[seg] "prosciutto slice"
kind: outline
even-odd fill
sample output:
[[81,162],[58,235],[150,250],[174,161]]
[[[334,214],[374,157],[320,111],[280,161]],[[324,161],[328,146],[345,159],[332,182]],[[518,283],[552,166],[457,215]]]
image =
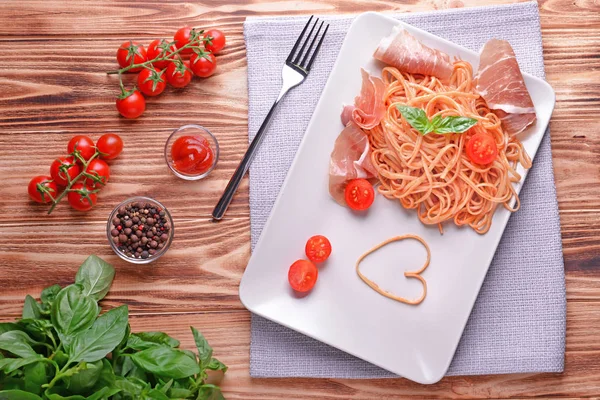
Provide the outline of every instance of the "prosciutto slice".
[[481,50],[479,70],[476,76],[476,89],[496,115],[501,119],[503,127],[509,135],[515,135],[521,132],[536,120],[535,108],[526,86],[512,47],[506,40],[490,39]]
[[341,117],[344,127],[351,121],[357,124],[361,129],[369,130],[378,125],[385,115],[386,109],[384,102],[385,88],[385,84],[380,78],[372,76],[365,70],[361,68],[362,80],[362,86],[360,95],[356,97],[354,105],[349,105],[345,106],[342,112]]
[[373,56],[377,59],[400,70],[408,73],[435,76],[442,80],[447,80],[451,75],[453,70],[453,66],[449,56],[441,51],[430,48],[424,45],[401,26],[397,25],[393,29],[390,35],[382,39]]
[[371,161],[371,151],[369,141],[367,135],[354,122],[350,122],[341,132],[335,142],[334,148],[331,154],[329,172],[329,191],[334,200],[341,205],[345,206],[344,192],[347,184],[350,180],[360,178],[370,179],[376,175],[376,171]]

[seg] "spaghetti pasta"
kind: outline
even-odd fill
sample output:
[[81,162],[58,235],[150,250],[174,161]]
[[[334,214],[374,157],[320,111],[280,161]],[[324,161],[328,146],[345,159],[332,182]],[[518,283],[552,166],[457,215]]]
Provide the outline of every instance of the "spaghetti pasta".
[[[500,119],[493,113],[475,90],[472,67],[468,62],[458,61],[453,64],[453,70],[450,79],[443,82],[433,76],[413,75],[389,66],[383,69],[382,78],[386,87],[385,97],[386,113],[382,121],[367,133],[372,151],[371,157],[380,182],[379,192],[387,198],[397,200],[406,208],[417,210],[419,219],[425,224],[438,225],[441,233],[443,222],[452,221],[457,225],[468,225],[481,235],[490,230],[493,214],[499,204],[511,211],[518,210],[520,203],[513,184],[522,179],[517,170],[518,163],[526,169],[531,168],[531,160],[517,137],[510,137],[502,128]],[[433,134],[423,135],[409,124],[397,109],[396,105],[406,105],[424,109],[428,117],[462,116],[476,119],[478,123],[463,134]],[[498,149],[498,157],[488,165],[476,165],[465,155],[465,147],[471,137],[480,131],[493,136]]]

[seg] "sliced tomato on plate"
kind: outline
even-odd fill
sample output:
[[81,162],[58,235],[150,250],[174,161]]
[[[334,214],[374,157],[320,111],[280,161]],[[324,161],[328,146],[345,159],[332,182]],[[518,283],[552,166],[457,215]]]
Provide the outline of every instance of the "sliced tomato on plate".
[[314,263],[318,263],[326,261],[330,255],[332,250],[331,244],[329,240],[324,236],[320,235],[315,235],[310,238],[307,242],[305,248],[305,252],[308,259]]
[[316,266],[312,262],[305,260],[298,260],[290,266],[288,274],[288,279],[291,286],[295,291],[302,292],[309,292],[314,286],[318,277],[318,271]]
[[498,149],[493,136],[487,133],[479,132],[472,136],[467,143],[466,150],[467,155],[472,162],[484,165],[492,163],[498,157]]
[[368,209],[373,204],[375,193],[372,185],[367,179],[354,179],[349,182],[345,190],[345,200],[349,208],[359,211]]

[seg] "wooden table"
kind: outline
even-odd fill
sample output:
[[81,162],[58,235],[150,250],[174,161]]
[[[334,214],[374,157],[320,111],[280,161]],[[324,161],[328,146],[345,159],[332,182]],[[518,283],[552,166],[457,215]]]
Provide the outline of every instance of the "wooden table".
[[[222,386],[229,399],[353,399],[437,397],[470,398],[474,397],[589,396],[600,395],[600,173],[598,155],[600,148],[600,9],[599,0],[548,0],[540,2],[547,79],[557,92],[557,103],[551,123],[552,141],[564,247],[568,302],[566,363],[564,374],[533,374],[446,378],[437,384],[425,387],[402,379],[358,380],[322,379],[253,379],[249,377],[250,316],[238,299],[237,288],[250,254],[248,187],[244,182],[225,219],[216,225],[208,216],[247,145],[246,63],[242,27],[245,17],[255,15],[356,13],[369,10],[405,12],[512,2],[508,0],[408,0],[318,0],[281,1],[270,0],[209,0],[193,2],[162,1],[6,0],[0,2],[0,150],[0,319],[9,321],[19,315],[25,293],[38,295],[42,287],[54,283],[71,284],[78,266],[89,254],[98,254],[117,268],[117,277],[104,307],[128,303],[134,330],[163,330],[181,339],[184,347],[192,347],[189,324],[201,329],[215,349],[215,355],[231,367]],[[135,39],[147,44],[154,38],[169,37],[182,25],[221,28],[228,36],[227,50],[219,58],[218,75],[178,91],[169,89],[159,98],[149,100],[146,114],[137,121],[123,120],[116,112],[113,100],[119,89],[115,77],[103,73],[115,68],[115,51],[124,40]],[[50,216],[45,215],[46,207],[29,203],[25,190],[30,177],[47,173],[50,161],[66,152],[66,143],[73,134],[90,134],[94,139],[108,131],[120,133],[125,141],[125,152],[112,165],[111,181],[100,195],[98,207],[86,214],[75,213],[64,203]],[[165,203],[175,217],[176,239],[167,255],[150,267],[140,267],[121,261],[112,253],[105,236],[106,217],[115,204],[133,195],[149,195]],[[200,123],[218,135],[222,148],[220,164],[209,179],[196,183],[184,182],[174,177],[165,166],[162,153],[167,134],[184,123]]]

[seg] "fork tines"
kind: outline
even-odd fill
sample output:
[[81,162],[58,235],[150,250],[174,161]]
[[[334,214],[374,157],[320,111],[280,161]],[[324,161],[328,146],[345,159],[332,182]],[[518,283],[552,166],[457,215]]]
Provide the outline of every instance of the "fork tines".
[[[319,23],[319,18],[316,18],[311,28],[309,33],[305,36],[307,30],[311,24],[314,16],[311,16],[294,45],[286,61],[286,63],[309,72],[316,56],[319,51],[325,36],[329,27],[329,23],[326,26],[321,36],[320,34],[324,24],[324,20]],[[296,53],[297,48],[301,44],[300,50]],[[315,34],[313,34],[317,25],[319,25]],[[320,39],[317,42],[320,35]],[[315,43],[317,43],[316,48]]]

